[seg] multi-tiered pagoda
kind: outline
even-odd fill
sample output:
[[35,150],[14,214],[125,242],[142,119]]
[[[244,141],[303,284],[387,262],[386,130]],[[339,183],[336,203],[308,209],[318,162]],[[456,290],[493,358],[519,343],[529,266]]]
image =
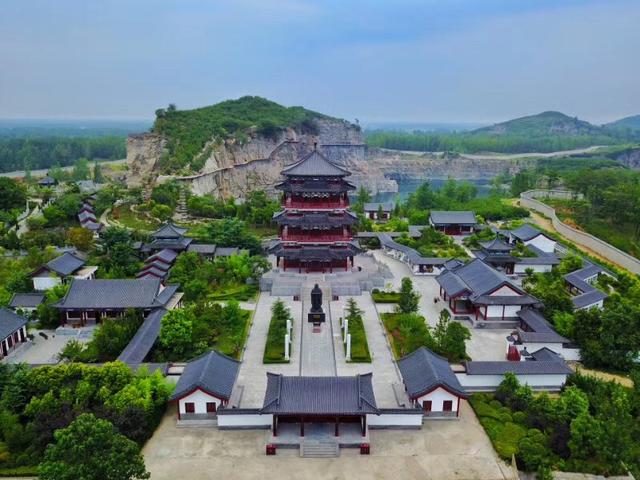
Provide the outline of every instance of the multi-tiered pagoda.
[[287,178],[275,188],[283,192],[283,206],[284,210],[274,215],[274,221],[279,225],[279,240],[271,249],[277,260],[277,265],[285,269],[296,269],[300,272],[321,271],[333,272],[334,269],[349,269],[349,262],[353,267],[353,258],[360,250],[352,235],[351,226],[357,221],[357,217],[349,211],[349,203],[348,192],[356,188],[344,179],[351,173],[331,162],[314,146],[314,150],[281,172]]

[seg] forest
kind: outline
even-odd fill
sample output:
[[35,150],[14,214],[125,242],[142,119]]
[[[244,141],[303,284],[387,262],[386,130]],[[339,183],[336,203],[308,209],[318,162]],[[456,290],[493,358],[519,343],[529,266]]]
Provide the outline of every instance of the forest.
[[126,144],[125,137],[107,136],[103,137],[83,138],[50,137],[46,138],[0,138],[0,172],[7,172],[17,170],[47,169],[56,166],[67,166],[72,165],[80,158],[107,160],[121,159],[126,157]]
[[377,130],[375,131],[365,131],[366,142],[370,146],[391,149],[416,151],[435,152],[477,153],[484,152],[509,153],[550,152],[575,149],[598,145],[624,144],[630,140],[625,137],[619,137],[605,134],[568,136],[564,135],[547,135],[540,137],[525,135],[502,135],[458,133],[435,133],[418,131],[412,132],[398,132]]

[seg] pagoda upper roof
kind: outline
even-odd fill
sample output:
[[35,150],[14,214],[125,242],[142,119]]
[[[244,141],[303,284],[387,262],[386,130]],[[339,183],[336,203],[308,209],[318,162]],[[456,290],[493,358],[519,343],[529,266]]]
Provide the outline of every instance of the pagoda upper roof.
[[319,150],[315,149],[304,156],[297,162],[285,168],[281,173],[286,176],[306,176],[315,177],[319,176],[336,177],[341,177],[350,175],[351,173],[328,160]]
[[320,225],[333,225],[337,226],[344,225],[352,225],[357,221],[357,217],[352,213],[347,211],[343,211],[339,213],[323,212],[306,212],[296,215],[292,215],[285,211],[274,213],[273,219],[277,224],[295,226]]
[[286,246],[280,241],[276,241],[270,248],[270,253],[291,260],[322,261],[334,259],[338,260],[348,258],[361,252],[359,245],[354,241],[331,245],[308,245]]

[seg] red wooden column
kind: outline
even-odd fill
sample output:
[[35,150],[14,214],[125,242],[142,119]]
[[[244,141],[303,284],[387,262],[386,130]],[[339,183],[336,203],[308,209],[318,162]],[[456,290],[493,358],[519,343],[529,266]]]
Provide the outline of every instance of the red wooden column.
[[274,414],[273,417],[273,428],[272,426],[273,436],[276,437],[277,437],[277,415]]
[[366,427],[367,429],[366,420],[366,415],[364,415],[361,417],[362,419],[361,423],[362,427],[362,437],[365,437],[366,435]]

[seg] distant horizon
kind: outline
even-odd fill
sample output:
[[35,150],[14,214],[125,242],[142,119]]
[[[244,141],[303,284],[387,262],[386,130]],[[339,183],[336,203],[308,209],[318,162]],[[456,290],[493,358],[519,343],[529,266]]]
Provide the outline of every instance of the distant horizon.
[[195,108],[250,93],[286,105],[298,105],[336,117],[365,122],[469,123],[492,124],[553,109],[598,125],[640,113],[640,62],[634,61],[640,48],[640,2],[633,0],[459,0],[450,3],[439,0],[353,1],[321,0],[238,0],[233,2],[190,0],[138,0],[132,3],[125,0],[43,2],[39,0],[5,0],[0,18],[0,117],[10,119],[93,119],[152,120],[155,110],[174,102],[181,110]]

